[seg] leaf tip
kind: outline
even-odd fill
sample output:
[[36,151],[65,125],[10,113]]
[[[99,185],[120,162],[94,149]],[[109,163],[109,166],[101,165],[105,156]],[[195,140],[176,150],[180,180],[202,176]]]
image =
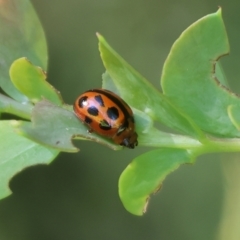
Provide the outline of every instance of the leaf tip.
[[142,214],[138,216],[140,216],[146,213],[147,211],[147,210],[149,203],[150,198],[149,196],[146,200],[144,207],[143,205]]
[[218,6],[217,15],[218,13],[221,17],[222,15],[222,7],[220,6]]
[[99,41],[104,40],[103,36],[98,32],[96,32],[96,35]]

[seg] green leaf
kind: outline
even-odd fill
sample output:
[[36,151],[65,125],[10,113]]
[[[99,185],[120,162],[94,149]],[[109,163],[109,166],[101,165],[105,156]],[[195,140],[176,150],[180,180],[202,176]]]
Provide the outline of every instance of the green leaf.
[[6,1],[1,1],[0,6],[0,59],[1,63],[0,68],[0,87],[10,96],[16,100],[23,102],[27,102],[27,97],[20,93],[14,86],[10,80],[9,75],[9,69],[13,61],[21,57],[26,57],[35,65],[39,66],[45,70],[47,69],[47,49],[46,42],[43,30],[40,22],[29,0],[8,0]]
[[226,110],[228,110],[228,114],[231,121],[237,130],[240,131],[240,107],[235,105],[229,105],[228,109]]
[[102,74],[102,87],[103,89],[107,89],[117,94],[118,95],[120,95],[119,91],[116,85],[115,84],[115,83],[110,76],[106,70],[105,73]]
[[[240,131],[237,131],[228,114],[228,109],[230,105],[239,108],[240,104],[240,99],[225,87],[226,85],[221,76],[222,74],[216,71],[215,64],[218,59],[229,52],[229,45],[227,36],[220,9],[215,13],[211,14],[204,17],[193,24],[182,33],[178,40],[174,43],[163,68],[162,81],[162,88],[164,93],[178,109],[190,116],[197,124],[203,130],[210,133],[227,137],[240,137]],[[216,79],[220,76],[220,80]]]
[[[188,118],[179,112],[174,106],[170,104],[167,98],[166,98],[143,77],[135,70],[123,59],[113,50],[102,36],[98,34],[99,43],[99,47],[102,59],[103,62],[108,74],[109,74],[121,96],[129,105],[147,114],[152,118],[156,120],[160,121],[169,127],[174,129],[188,134],[192,136],[200,136],[202,133],[194,123]],[[106,78],[106,74],[104,77]]]
[[229,88],[229,84],[226,78],[225,74],[221,65],[220,62],[216,62],[215,67],[215,75],[216,77],[222,85]]
[[157,129],[153,127],[150,128],[146,130],[148,131],[144,131],[140,132],[137,128],[137,133],[141,133],[138,138],[139,143],[143,146],[154,147],[162,147],[181,148],[181,149],[192,148],[201,147],[202,145],[198,140],[185,136],[174,134],[164,132]]
[[[190,148],[194,147],[201,146],[201,143],[199,141],[186,136],[184,136],[168,133],[160,131],[154,127],[152,126],[154,125],[152,120],[148,115],[143,112],[131,107],[133,111],[136,125],[136,131],[138,134],[138,139],[139,145],[143,146],[156,147],[167,147],[186,148]],[[103,75],[103,82],[102,87],[106,89],[108,89],[114,92],[119,95],[118,89],[116,87],[114,83],[107,72],[106,71]]]
[[0,131],[1,135],[0,142],[0,199],[5,197],[9,195],[11,191],[8,186],[8,183],[13,176],[25,168],[33,165],[42,163],[47,164],[49,163],[58,155],[59,151],[49,148],[44,147],[24,137],[18,135],[14,130],[14,126],[19,124],[17,121],[0,121]]
[[61,151],[72,152],[76,152],[79,150],[72,143],[72,138],[86,139],[101,143],[106,145],[111,148],[115,150],[123,148],[117,145],[116,145],[110,140],[100,136],[94,133],[89,133],[87,127],[77,118],[72,109],[72,106],[65,106],[65,108],[60,107],[55,105],[50,102],[44,100],[38,103],[37,103],[33,110],[32,117],[32,124],[28,122],[22,122],[20,126],[18,127],[19,133],[39,143],[50,147],[55,148]]
[[159,190],[163,181],[167,175],[178,168],[181,164],[188,163],[192,163],[194,158],[187,150],[176,149],[166,148],[161,148],[163,149],[154,150],[146,153],[134,159],[123,172],[120,177],[119,182],[119,194],[122,202],[126,209],[133,214],[138,215],[142,215],[146,210],[147,205],[149,200],[149,196]]
[[16,115],[22,118],[25,118],[30,120],[31,116],[32,108],[33,110],[33,105],[29,103],[20,103],[4,95],[0,94],[0,112],[8,113]]
[[25,58],[20,58],[13,62],[13,63],[10,68],[10,76],[13,83],[18,90],[22,93],[28,97],[31,102],[36,103],[42,100],[43,99],[47,99],[52,102],[58,105],[62,105],[62,99],[60,93],[52,86],[46,81],[46,74],[41,68],[37,67],[32,64]]

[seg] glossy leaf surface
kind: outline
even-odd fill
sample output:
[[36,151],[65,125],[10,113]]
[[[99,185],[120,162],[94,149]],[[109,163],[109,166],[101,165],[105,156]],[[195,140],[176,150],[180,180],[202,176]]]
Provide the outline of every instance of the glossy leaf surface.
[[[240,104],[239,97],[226,88],[217,78],[220,74],[216,74],[215,64],[218,59],[229,52],[229,47],[228,40],[220,9],[215,13],[206,16],[196,22],[183,32],[179,38],[174,44],[166,61],[163,69],[162,82],[162,87],[165,95],[171,99],[172,103],[188,115],[205,131],[210,133],[227,137],[240,137],[240,133],[232,122],[228,114],[228,109],[230,105],[239,108]],[[234,114],[231,118],[234,119]]]
[[33,65],[27,58],[21,58],[14,61],[10,68],[10,76],[13,83],[18,90],[26,96],[31,102],[36,103],[44,99],[46,99],[58,105],[62,105],[62,99],[60,93],[52,86],[46,81],[46,73],[39,67]]
[[146,209],[150,195],[156,192],[160,188],[163,181],[167,175],[178,168],[181,164],[186,163],[191,163],[193,159],[189,152],[186,150],[166,148],[162,148],[148,152],[137,157],[131,162],[123,172],[119,180],[119,194],[123,204],[127,210],[133,214],[138,215],[142,215],[146,210]]
[[119,92],[121,97],[129,104],[133,107],[138,109],[147,114],[154,119],[160,121],[169,127],[174,129],[188,134],[192,136],[201,135],[201,132],[195,124],[188,118],[179,112],[174,106],[169,103],[168,99],[164,96],[156,89],[143,77],[115,52],[101,35],[98,34],[99,42],[99,48],[104,65],[107,71],[117,88]]

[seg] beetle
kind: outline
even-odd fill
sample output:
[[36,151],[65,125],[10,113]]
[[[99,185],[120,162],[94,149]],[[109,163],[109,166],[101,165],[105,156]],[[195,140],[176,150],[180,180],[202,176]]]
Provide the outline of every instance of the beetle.
[[117,144],[133,149],[134,147],[138,145],[138,135],[135,131],[135,123],[133,114],[132,110],[128,104],[124,100],[114,93],[108,90],[98,88],[100,89],[93,89],[86,91],[79,96],[76,100],[74,104],[74,111],[77,117],[85,124],[89,126],[89,132],[95,132],[100,135],[110,138]]

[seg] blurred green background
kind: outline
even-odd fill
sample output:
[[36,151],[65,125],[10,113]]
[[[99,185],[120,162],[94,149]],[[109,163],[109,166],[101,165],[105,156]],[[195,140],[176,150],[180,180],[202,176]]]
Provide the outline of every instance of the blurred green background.
[[[105,147],[89,142],[77,141],[77,145],[82,151],[76,154],[63,153],[49,166],[37,166],[26,169],[13,178],[10,184],[13,194],[0,202],[0,240],[76,240],[80,239],[153,240],[157,239],[172,240],[211,240],[216,238],[222,214],[225,180],[222,172],[223,162],[230,162],[231,156],[227,155],[214,154],[201,157],[194,165],[184,165],[165,180],[162,190],[151,199],[147,213],[142,217],[136,217],[126,211],[119,200],[117,187],[120,174],[127,165],[134,157],[147,150],[140,147],[134,150],[113,151]],[[222,60],[223,65],[231,86],[236,92],[240,91],[239,57],[240,53],[239,41],[240,39],[239,18],[240,1],[216,0],[103,0],[32,0],[45,30],[49,48],[49,60],[48,81],[60,91],[66,103],[72,104],[80,93],[87,89],[101,86],[101,76],[104,71],[99,54],[95,33],[100,32],[117,51],[131,64],[158,88],[161,71],[164,62],[172,44],[185,28],[198,19],[205,15],[216,11],[218,6],[222,6],[224,19],[229,37],[231,48],[231,55]]]

